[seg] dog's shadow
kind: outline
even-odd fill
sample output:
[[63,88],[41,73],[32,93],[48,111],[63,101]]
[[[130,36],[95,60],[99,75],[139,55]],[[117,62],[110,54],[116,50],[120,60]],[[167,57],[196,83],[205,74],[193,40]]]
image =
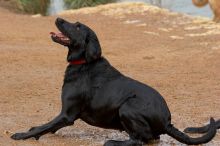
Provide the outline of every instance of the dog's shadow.
[[82,128],[70,126],[71,127],[67,127],[63,128],[56,132],[56,135],[64,137],[70,137],[76,139],[92,141],[94,143],[102,144],[106,141],[111,139],[118,140],[125,140],[129,139],[128,134],[124,132],[120,132],[115,130],[109,130],[98,128],[91,127],[86,126],[86,128]]
[[[83,128],[72,126],[67,127],[63,128],[56,132],[56,135],[68,138],[70,137],[76,139],[89,141],[94,144],[102,144],[106,141],[111,139],[112,140],[122,140],[122,141],[130,139],[126,132],[120,132],[116,130],[110,130],[99,128],[93,127],[88,125],[84,125]],[[174,145],[183,146],[187,146],[183,144],[182,144],[166,135],[162,135],[160,139],[160,140],[149,141],[151,142],[147,145],[154,146],[167,146]]]

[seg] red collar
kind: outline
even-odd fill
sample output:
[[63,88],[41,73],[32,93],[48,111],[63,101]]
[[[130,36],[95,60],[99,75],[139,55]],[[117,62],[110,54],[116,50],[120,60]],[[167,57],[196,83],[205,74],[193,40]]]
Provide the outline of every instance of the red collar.
[[69,62],[69,64],[74,65],[79,65],[87,63],[86,62],[86,60],[84,59],[77,59],[79,60],[74,60]]

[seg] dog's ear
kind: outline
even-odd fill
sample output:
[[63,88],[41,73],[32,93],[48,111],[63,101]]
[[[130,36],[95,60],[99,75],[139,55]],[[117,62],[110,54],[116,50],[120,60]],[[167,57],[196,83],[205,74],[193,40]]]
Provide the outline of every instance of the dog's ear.
[[88,63],[89,63],[99,58],[100,56],[101,58],[101,47],[98,39],[95,33],[91,31],[89,35],[87,37],[86,42],[87,46],[86,47],[85,58]]

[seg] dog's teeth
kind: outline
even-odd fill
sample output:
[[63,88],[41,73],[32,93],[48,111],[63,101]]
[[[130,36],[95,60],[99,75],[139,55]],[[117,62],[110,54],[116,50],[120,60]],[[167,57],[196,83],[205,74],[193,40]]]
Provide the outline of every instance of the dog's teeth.
[[69,41],[69,38],[62,38],[62,40],[67,41]]

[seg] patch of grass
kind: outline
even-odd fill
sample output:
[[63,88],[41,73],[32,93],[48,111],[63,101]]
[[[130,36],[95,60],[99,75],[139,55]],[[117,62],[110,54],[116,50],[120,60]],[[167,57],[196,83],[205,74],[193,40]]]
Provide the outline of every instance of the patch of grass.
[[103,4],[115,2],[118,0],[64,0],[65,3],[67,8],[70,9],[75,9],[83,7],[89,7],[98,5]]
[[[47,11],[50,3],[50,0],[0,0],[0,5],[10,9],[11,10],[17,12],[23,12],[29,14],[39,14],[39,13],[43,15],[47,15]],[[102,4],[111,3],[118,1],[116,0],[63,0],[65,3],[67,9],[75,9],[83,7],[90,7]]]
[[18,0],[19,6],[20,9],[26,13],[33,14],[37,14],[39,13],[43,15],[46,15],[47,9],[50,2],[50,0]]
[[13,12],[19,12],[18,8],[18,4],[17,0],[0,0],[0,7],[2,7],[8,9]]

